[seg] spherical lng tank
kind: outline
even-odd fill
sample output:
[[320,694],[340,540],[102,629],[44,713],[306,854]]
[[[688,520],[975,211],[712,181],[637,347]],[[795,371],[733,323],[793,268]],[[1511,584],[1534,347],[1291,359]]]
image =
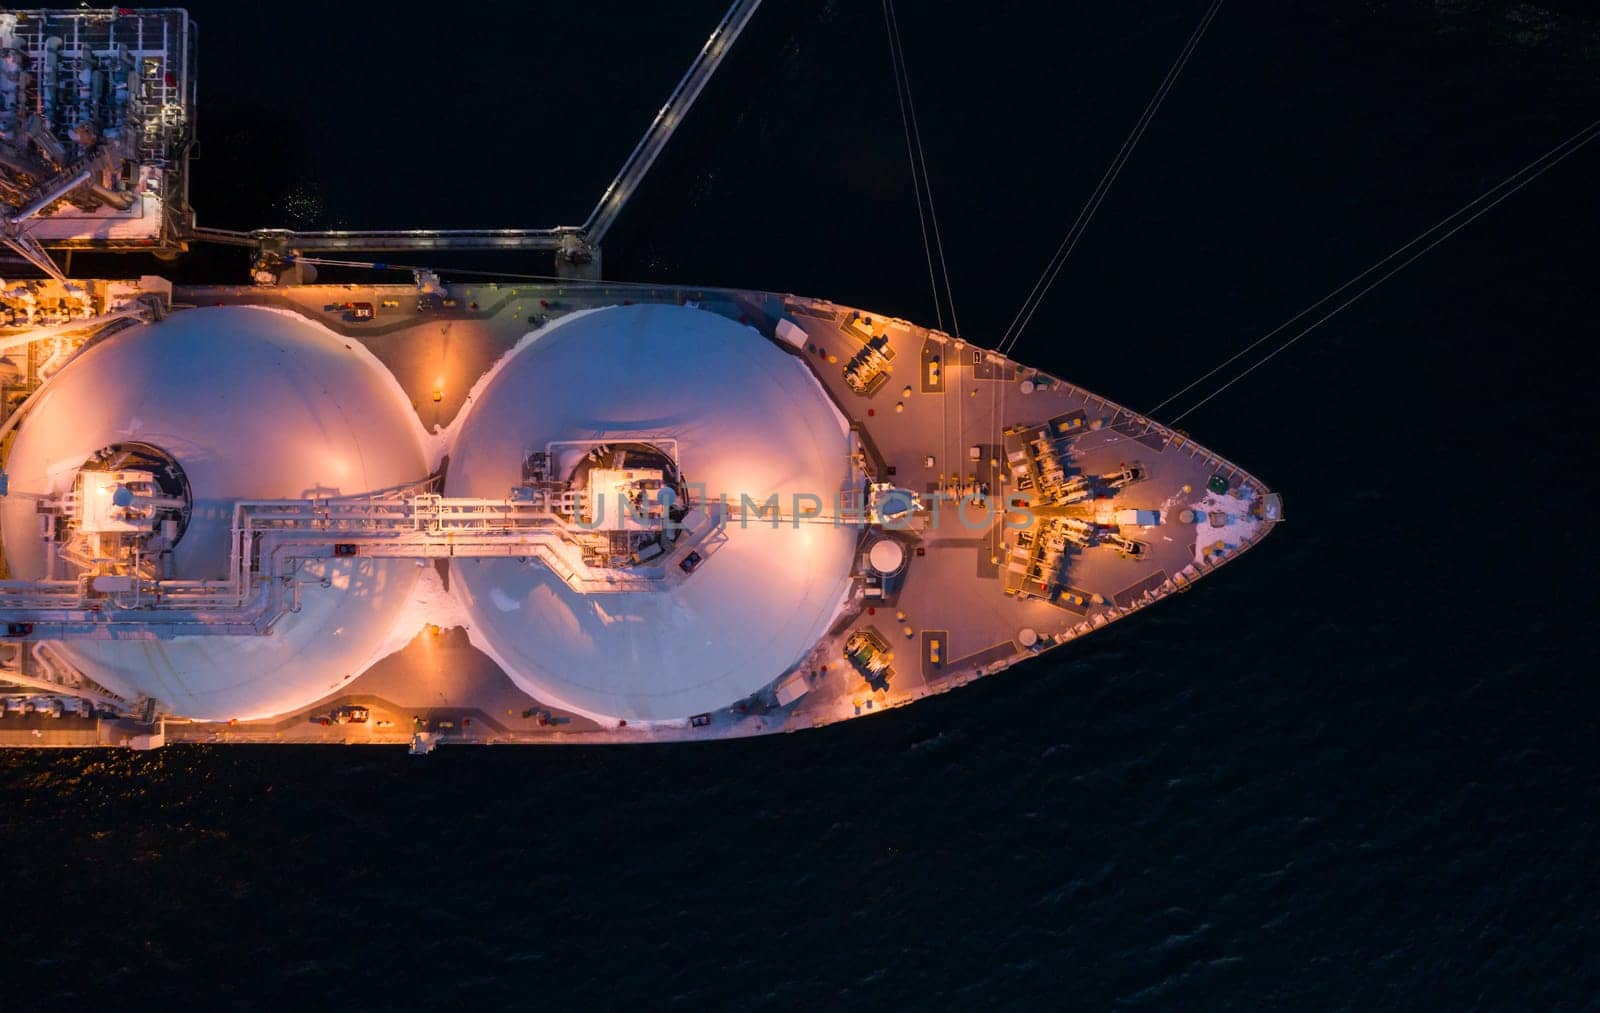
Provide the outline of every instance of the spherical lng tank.
[[[794,494],[816,495],[831,517],[840,489],[850,481],[848,427],[804,364],[749,328],[695,307],[618,306],[567,318],[532,336],[487,382],[455,436],[446,481],[446,495],[503,499],[520,481],[526,456],[557,444],[642,443],[671,451],[683,478],[713,500],[724,494],[736,505],[743,494],[760,503],[777,493],[783,514],[791,517]],[[451,591],[465,607],[473,637],[527,693],[540,700],[596,716],[634,720],[674,720],[725,707],[761,689],[804,658],[829,627],[848,589],[858,531],[848,525],[784,522],[775,529],[767,522],[730,523],[693,573],[655,590],[582,593],[538,559],[453,559]]]
[[[182,468],[192,495],[192,512],[172,554],[172,578],[222,579],[228,568],[232,504],[239,499],[301,498],[370,492],[416,481],[427,474],[419,425],[396,381],[363,349],[296,315],[258,308],[227,307],[184,310],[164,320],[112,335],[85,351],[53,379],[19,425],[7,465],[11,495],[0,501],[0,535],[13,576],[30,580],[44,576],[46,564],[33,501],[16,493],[58,495],[70,489],[81,464],[105,447],[135,445],[159,448]],[[124,695],[150,694],[181,715],[216,720],[272,716],[312,703],[356,675],[388,636],[418,577],[411,561],[354,558],[305,561],[298,572],[300,609],[282,616],[266,636],[187,636],[157,640],[66,640],[57,647],[86,674]]]

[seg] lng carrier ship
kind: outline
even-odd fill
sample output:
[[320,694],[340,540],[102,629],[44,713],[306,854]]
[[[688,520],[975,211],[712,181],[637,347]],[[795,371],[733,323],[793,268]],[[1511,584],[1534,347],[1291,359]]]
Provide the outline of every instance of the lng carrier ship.
[[[0,746],[152,746],[173,742],[396,743],[598,743],[700,740],[799,730],[881,712],[1004,670],[1178,593],[1255,545],[1281,517],[1280,499],[1249,473],[1161,423],[959,336],[858,307],[770,292],[601,281],[598,241],[758,4],[735,2],[588,222],[578,228],[305,233],[202,230],[186,204],[194,28],[182,10],[0,12],[0,186],[6,246],[39,277],[0,284],[0,554]],[[461,284],[420,269],[404,285],[315,284],[318,251],[542,248],[556,255],[560,278]],[[51,249],[140,250],[177,255],[195,241],[254,246],[255,284],[176,286],[160,278],[74,279],[57,268]]]

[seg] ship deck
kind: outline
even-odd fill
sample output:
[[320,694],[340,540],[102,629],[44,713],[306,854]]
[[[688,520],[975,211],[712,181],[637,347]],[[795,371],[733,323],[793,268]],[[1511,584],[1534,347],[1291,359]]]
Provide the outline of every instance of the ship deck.
[[[264,305],[301,313],[366,346],[395,374],[427,429],[449,425],[466,404],[473,382],[531,330],[570,312],[627,302],[689,302],[752,326],[751,340],[776,340],[804,360],[856,432],[864,461],[877,478],[924,496],[986,488],[995,499],[1017,494],[1026,442],[1042,436],[1066,477],[1109,475],[1131,465],[1143,478],[1100,498],[1036,511],[1039,516],[1105,524],[1144,547],[1135,559],[1106,544],[1064,550],[1044,584],[1028,574],[1031,548],[1004,526],[1004,512],[944,504],[937,520],[925,509],[895,536],[906,549],[904,575],[874,590],[862,579],[835,626],[798,667],[774,676],[766,692],[690,722],[608,727],[527,696],[457,629],[426,628],[407,645],[311,708],[270,720],[226,724],[166,721],[166,742],[409,743],[419,731],[443,743],[592,743],[715,739],[811,728],[894,708],[1005,670],[1180,591],[1257,543],[1278,518],[1278,501],[1260,481],[1183,435],[1074,385],[935,330],[827,302],[761,292],[589,283],[450,286],[446,298],[419,295],[411,286],[194,287],[175,290],[175,305]],[[0,718],[0,745],[82,745],[90,731],[7,714]],[[848,638],[870,628],[891,653],[888,681],[870,687],[844,655]],[[857,392],[845,371],[870,340],[887,359],[887,369]],[[127,744],[150,729],[128,721],[101,720],[92,737],[101,744]],[[365,724],[341,724],[330,717],[351,704],[370,709]],[[373,304],[373,319],[359,321],[341,307],[354,301]],[[1131,509],[1154,525],[1114,524]],[[864,542],[857,572],[867,570]]]

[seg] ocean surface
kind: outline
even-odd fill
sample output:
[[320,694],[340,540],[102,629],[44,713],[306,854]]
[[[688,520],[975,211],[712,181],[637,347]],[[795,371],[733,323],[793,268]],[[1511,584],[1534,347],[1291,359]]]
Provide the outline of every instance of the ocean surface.
[[[806,734],[692,747],[392,750],[246,747],[0,754],[0,1008],[784,1007],[1399,1009],[1592,1009],[1600,1006],[1600,639],[1596,622],[1600,144],[1581,152],[1188,418],[1182,426],[1283,492],[1289,519],[1259,548],[1181,597],[1030,664],[914,707]],[[1145,410],[1600,115],[1600,17],[1587,2],[1227,2],[1014,354],[1117,400]],[[205,225],[545,225],[580,222],[721,13],[721,3],[253,5],[190,0],[200,26],[200,123],[193,200]],[[933,307],[877,0],[769,0],[605,246],[608,276],[797,291],[933,323]],[[903,0],[898,9],[961,332],[994,345],[1204,10],[1203,0],[1082,5],[1049,0]],[[243,279],[243,262],[226,252],[180,265],[191,278]],[[504,270],[548,270],[531,256],[494,262]]]

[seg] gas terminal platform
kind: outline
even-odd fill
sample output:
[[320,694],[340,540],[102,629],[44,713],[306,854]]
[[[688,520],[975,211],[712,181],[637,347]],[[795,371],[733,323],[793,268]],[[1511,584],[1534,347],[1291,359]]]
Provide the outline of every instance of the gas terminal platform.
[[[157,746],[171,742],[396,743],[424,753],[441,743],[619,743],[699,740],[795,731],[885,711],[1005,670],[1182,591],[1254,546],[1282,517],[1280,498],[1252,475],[1174,429],[959,335],[825,300],[761,291],[627,284],[600,279],[600,240],[759,3],[740,0],[727,13],[584,226],[543,229],[231,232],[199,227],[187,201],[194,27],[183,10],[0,11],[0,186],[5,244],[29,278],[0,284],[0,746]],[[316,285],[317,253],[436,249],[551,250],[561,276],[539,281],[457,283],[420,269],[406,285]],[[175,256],[197,241],[254,247],[254,284],[175,286],[162,278],[68,279],[50,251],[141,249]]]

